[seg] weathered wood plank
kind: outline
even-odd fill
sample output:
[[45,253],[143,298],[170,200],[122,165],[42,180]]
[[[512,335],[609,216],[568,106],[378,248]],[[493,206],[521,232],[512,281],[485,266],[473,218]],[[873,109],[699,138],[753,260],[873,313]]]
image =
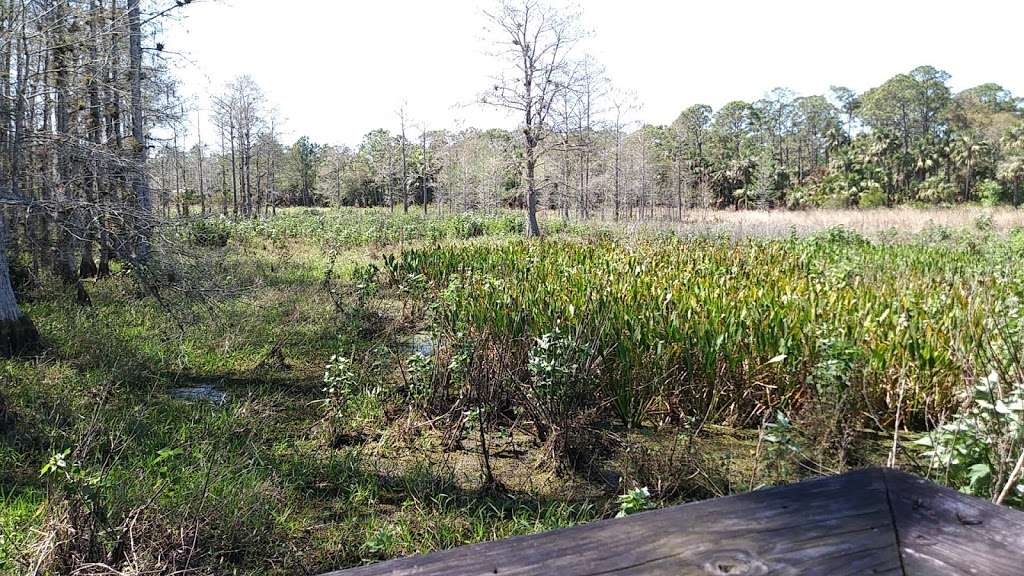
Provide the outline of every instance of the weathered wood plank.
[[591,576],[611,574],[663,576],[710,575],[803,575],[902,574],[883,471],[867,470],[846,475],[692,504],[530,536],[468,546],[423,556],[411,557],[331,574],[335,576],[436,576],[533,575]]
[[885,475],[906,574],[910,576],[937,576],[974,574],[988,576],[1024,576],[1024,513],[993,505],[987,502],[894,470],[886,470]]

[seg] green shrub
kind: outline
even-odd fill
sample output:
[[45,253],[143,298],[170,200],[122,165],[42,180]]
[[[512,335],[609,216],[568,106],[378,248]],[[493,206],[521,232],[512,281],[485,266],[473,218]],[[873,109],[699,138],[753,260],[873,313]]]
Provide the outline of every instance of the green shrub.
[[546,436],[546,431],[572,426],[572,419],[586,406],[591,405],[595,394],[592,384],[590,370],[591,351],[588,347],[571,336],[557,330],[535,338],[528,355],[527,369],[532,379],[526,389],[527,403],[531,408],[532,416],[544,432],[541,436]]
[[1011,251],[1024,256],[1024,227],[1014,227],[1010,232],[1008,236],[1008,245]]
[[872,183],[859,193],[858,206],[865,209],[886,207],[887,201],[887,196],[883,188],[878,183]]
[[975,191],[982,204],[985,206],[993,207],[1003,202],[1004,198],[1004,191],[1000,183],[996,180],[986,179],[977,184]]
[[194,221],[188,226],[188,236],[190,243],[196,246],[211,247],[225,247],[231,237],[232,232],[231,225],[227,220],[220,218],[214,218]]
[[[933,466],[944,473],[949,483],[966,493],[990,499],[999,493],[1007,481],[1007,471],[1012,469],[1017,453],[1024,448],[1024,383],[1002,383],[997,373],[992,373],[966,392],[967,407],[950,421],[915,442],[929,449],[925,453],[932,461]],[[1006,502],[1024,506],[1024,478],[1020,478],[1011,488]]]
[[485,230],[481,221],[473,215],[458,215],[453,220],[453,225],[456,232],[455,237],[462,239],[466,239],[479,237],[484,235]]
[[621,518],[651,509],[655,507],[651,500],[651,496],[648,488],[644,487],[640,487],[629,491],[625,494],[621,495],[616,499],[619,506],[619,510],[615,517]]

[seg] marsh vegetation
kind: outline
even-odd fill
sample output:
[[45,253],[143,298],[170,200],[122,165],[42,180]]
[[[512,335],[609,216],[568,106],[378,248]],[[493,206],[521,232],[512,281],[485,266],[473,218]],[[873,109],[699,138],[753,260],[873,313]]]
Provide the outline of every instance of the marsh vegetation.
[[[140,296],[137,281],[119,271],[87,284],[93,305],[83,309],[57,279],[26,277],[17,288],[46,345],[42,353],[3,361],[4,411],[0,561],[9,572],[192,570],[202,573],[310,573],[391,557],[547,529],[693,499],[718,496],[867,465],[892,463],[989,498],[1001,494],[1021,447],[1020,318],[1022,231],[995,229],[982,211],[956,229],[935,225],[911,234],[866,236],[836,227],[781,238],[713,236],[658,227],[638,228],[540,218],[546,240],[523,241],[521,217],[506,213],[429,217],[351,210],[287,210],[276,218],[258,221],[198,220],[170,238],[191,238],[188,254],[221,277],[214,296],[169,292],[162,301]],[[1021,504],[1021,485],[1015,482],[1004,502]]]
[[[432,3],[414,35],[398,31],[427,2],[385,6],[388,21],[367,26],[358,11],[388,3],[307,2],[305,9],[247,1],[244,8],[189,0],[0,0],[0,574],[313,574],[393,557],[586,522],[873,465],[895,466],[1007,506],[1024,506],[1024,104],[1007,86],[955,84],[952,75],[927,64],[887,78],[802,96],[782,87],[751,101],[684,103],[692,94],[658,85],[657,94],[672,94],[671,112],[645,115],[635,94],[588,53],[595,45],[575,7],[540,0],[496,0],[460,26],[442,15],[450,3]],[[181,80],[194,65],[179,32],[188,23],[222,22],[208,47],[226,51],[225,35],[261,12],[269,24],[247,28],[234,56],[273,44],[256,76],[233,69],[212,87]],[[674,44],[641,60],[662,82],[715,87],[744,73],[714,65],[715,78],[696,78]],[[1013,33],[991,33],[1013,17],[1009,3],[987,24],[985,42],[958,42],[957,51],[984,50],[985,61],[1014,52],[995,46]],[[468,99],[506,121],[474,127],[437,111]],[[293,112],[315,112],[315,122],[288,129],[269,94],[301,94]],[[472,26],[487,36],[488,58],[471,62],[452,37]],[[744,40],[744,62],[780,43],[779,21]],[[309,34],[310,27],[354,22],[378,35],[360,43],[356,31]],[[257,81],[310,64],[316,69],[264,91]],[[405,98],[384,114],[363,96]],[[456,94],[447,86],[472,75],[475,94]],[[666,22],[664,3],[648,7],[650,25]],[[433,108],[438,119],[409,112],[438,97]],[[417,60],[435,47],[449,52],[437,61]],[[852,43],[806,43],[816,53]],[[329,95],[330,105],[310,106],[313,97]],[[414,73],[431,71],[430,81],[413,81]]]

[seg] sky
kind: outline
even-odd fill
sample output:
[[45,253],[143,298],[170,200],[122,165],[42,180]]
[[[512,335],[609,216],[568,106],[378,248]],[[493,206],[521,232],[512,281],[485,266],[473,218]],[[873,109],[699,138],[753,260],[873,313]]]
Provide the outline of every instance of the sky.
[[[860,92],[926,63],[949,72],[955,91],[991,81],[1024,96],[1020,25],[1024,20],[1024,3],[1017,0],[700,0],[589,0],[578,3],[589,37],[576,48],[602,62],[614,86],[635,92],[642,105],[636,121],[669,124],[684,108],[699,102],[718,107],[731,100],[756,100],[776,86],[787,87],[802,95],[826,93],[831,85],[845,85]],[[516,119],[476,104],[477,96],[491,85],[496,66],[485,29],[484,2],[450,0],[197,0],[183,10],[182,17],[158,36],[170,53],[178,53],[175,66],[184,94],[194,98],[203,118],[209,97],[237,75],[248,74],[256,80],[284,122],[286,140],[305,135],[320,143],[357,145],[365,133],[380,127],[398,131],[398,109],[405,105],[415,134],[424,122],[427,128],[514,127]]]

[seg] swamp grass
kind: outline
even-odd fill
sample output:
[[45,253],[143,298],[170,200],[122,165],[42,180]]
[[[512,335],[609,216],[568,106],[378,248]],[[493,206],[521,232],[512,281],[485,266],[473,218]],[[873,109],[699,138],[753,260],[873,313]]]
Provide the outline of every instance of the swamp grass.
[[[999,299],[1020,293],[1022,236],[941,231],[912,243],[867,242],[838,231],[816,238],[739,241],[543,220],[552,239],[530,244],[519,239],[520,221],[506,213],[423,218],[372,211],[291,211],[262,222],[204,221],[188,238],[222,288],[204,299],[169,293],[162,306],[124,273],[87,284],[94,306],[82,308],[55,283],[44,278],[24,300],[47,345],[37,356],[0,361],[7,414],[0,436],[0,573],[104,573],[188,570],[200,574],[270,574],[315,573],[387,558],[559,527],[615,515],[615,496],[642,484],[650,487],[658,504],[731,493],[828,471],[808,464],[817,439],[811,428],[791,432],[806,450],[794,458],[787,446],[764,448],[758,422],[773,409],[795,407],[854,369],[881,422],[891,421],[896,364],[913,365],[905,405],[912,415],[939,408],[960,380],[953,376],[966,327],[981,325]],[[567,327],[611,352],[591,391],[609,410],[597,427],[611,448],[586,473],[556,470],[527,427],[498,427],[490,439],[507,452],[494,463],[502,488],[483,485],[471,422],[461,445],[452,450],[447,431],[408,399],[409,335],[483,332],[520,342]],[[322,380],[325,365],[337,353],[353,359],[360,388],[340,439],[331,433]],[[173,400],[170,389],[209,384],[229,394],[225,405]],[[665,413],[696,414],[711,406],[715,421],[750,427],[744,431],[666,419]],[[847,465],[878,463],[887,448],[878,440],[853,447]],[[675,379],[658,377],[650,388],[624,388],[651,373],[662,377],[674,364],[688,367]],[[644,427],[631,429],[614,421],[623,414]],[[659,349],[658,339],[687,343]],[[692,477],[701,481],[674,485],[672,479]]]

